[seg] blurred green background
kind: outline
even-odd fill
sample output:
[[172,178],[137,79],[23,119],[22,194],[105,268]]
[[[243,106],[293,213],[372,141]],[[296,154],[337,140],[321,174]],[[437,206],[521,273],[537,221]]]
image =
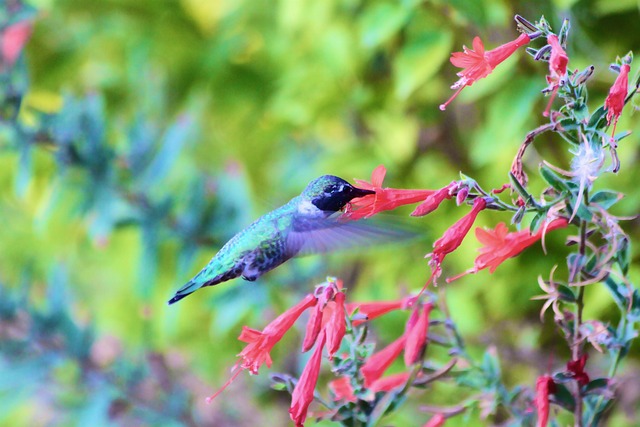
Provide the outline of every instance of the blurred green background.
[[[526,133],[543,122],[546,63],[535,63],[521,50],[486,79],[465,90],[445,113],[437,107],[453,93],[448,87],[458,78],[447,58],[479,34],[488,50],[516,37],[514,13],[535,21],[543,14],[558,30],[563,17],[571,19],[572,29],[567,48],[571,68],[597,67],[590,88],[592,110],[601,104],[616,75],[606,69],[618,56],[640,47],[638,0],[476,1],[374,1],[44,0],[25,2],[4,0],[1,25],[25,18],[35,23],[26,53],[3,82],[4,97],[0,152],[0,421],[13,426],[84,425],[287,425],[288,395],[270,390],[266,367],[259,377],[242,376],[210,406],[203,399],[224,383],[242,345],[236,340],[243,324],[259,329],[330,274],[343,278],[351,301],[395,299],[420,288],[430,273],[423,257],[439,234],[469,209],[450,202],[431,215],[411,221],[428,237],[420,242],[359,253],[306,258],[290,262],[252,284],[239,280],[201,291],[170,308],[165,303],[175,290],[195,274],[227,239],[258,216],[297,195],[310,180],[324,173],[365,180],[379,163],[388,167],[385,185],[400,188],[440,188],[464,172],[489,189],[506,183],[510,163]],[[452,314],[475,354],[494,344],[503,364],[504,383],[534,385],[536,375],[567,362],[567,347],[551,321],[540,324],[537,277],[564,263],[563,232],[548,236],[546,258],[539,247],[505,263],[493,276],[485,272],[444,285]],[[617,128],[635,131],[621,146],[622,171],[598,183],[629,194],[617,209],[622,216],[638,213],[638,117],[627,107]],[[624,364],[620,404],[615,408],[610,425],[635,425],[638,421],[638,352]],[[453,387],[417,394],[384,424],[419,425],[429,417],[418,410],[421,403],[454,404],[461,394]],[[273,370],[298,375],[308,356],[298,353],[300,335],[291,334],[273,350]],[[526,159],[531,177],[543,157],[565,168],[567,145],[552,135],[542,136]],[[587,288],[586,318],[609,319],[616,310],[603,288]],[[472,235],[446,262],[444,275],[453,275],[471,267],[478,245]],[[399,336],[406,319],[401,315],[373,325],[381,343]],[[482,213],[479,226],[511,220],[506,214]],[[588,372],[603,374],[604,356],[591,358]],[[623,227],[637,240],[638,221],[627,221]],[[484,425],[478,414],[469,414],[468,425]],[[403,218],[410,208],[393,212]],[[532,188],[542,188],[532,177]]]

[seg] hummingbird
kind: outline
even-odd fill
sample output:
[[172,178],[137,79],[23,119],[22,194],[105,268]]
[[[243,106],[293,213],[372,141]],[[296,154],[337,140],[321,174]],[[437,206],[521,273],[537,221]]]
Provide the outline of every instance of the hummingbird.
[[310,182],[303,192],[284,205],[262,216],[230,239],[198,274],[176,292],[167,304],[171,305],[203,287],[212,286],[241,276],[244,280],[252,281],[295,256],[326,252],[366,244],[376,240],[387,240],[398,236],[399,231],[370,225],[367,221],[345,221],[340,219],[341,211],[351,200],[376,193],[372,190],[356,188],[343,179],[332,175],[324,175]]

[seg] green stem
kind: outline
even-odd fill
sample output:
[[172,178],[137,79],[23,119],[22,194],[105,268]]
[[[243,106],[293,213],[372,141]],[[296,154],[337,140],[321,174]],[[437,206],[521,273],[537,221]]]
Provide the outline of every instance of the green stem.
[[[618,348],[615,352],[612,363],[609,369],[607,377],[610,381],[616,374],[622,357],[622,351]],[[595,418],[599,413],[601,411],[600,407],[602,406],[604,400],[604,396],[600,395],[595,405],[588,425],[594,425]],[[621,319],[619,324],[618,331],[623,331],[626,327],[626,319],[627,321],[626,313],[622,313]]]
[[[582,322],[584,303],[584,286],[580,286],[576,300],[573,341],[572,346],[572,360],[579,360],[581,351],[580,336],[580,329]],[[581,393],[581,385],[576,381],[575,383],[576,387],[575,400],[576,403],[574,413],[574,427],[583,427],[582,417],[583,407],[583,401]],[[580,222],[579,251],[582,260],[586,253],[587,227],[586,221],[582,220]],[[577,272],[578,281],[582,279],[580,272]]]

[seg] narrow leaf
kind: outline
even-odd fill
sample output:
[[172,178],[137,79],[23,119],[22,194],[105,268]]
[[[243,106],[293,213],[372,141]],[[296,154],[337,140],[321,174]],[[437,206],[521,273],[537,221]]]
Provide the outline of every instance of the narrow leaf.
[[540,173],[543,179],[552,187],[559,192],[568,191],[570,188],[566,180],[557,174],[546,165],[544,163],[540,165]]
[[591,116],[588,123],[587,128],[591,128],[595,130],[602,128],[606,124],[605,115],[606,111],[604,106],[599,107]]
[[590,199],[589,204],[594,203],[599,205],[605,209],[608,209],[623,198],[623,194],[621,193],[609,190],[601,190],[592,195]]

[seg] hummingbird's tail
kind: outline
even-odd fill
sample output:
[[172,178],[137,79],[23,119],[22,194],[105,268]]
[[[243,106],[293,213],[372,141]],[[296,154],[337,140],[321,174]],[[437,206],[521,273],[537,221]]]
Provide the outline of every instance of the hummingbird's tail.
[[194,292],[201,287],[206,286],[192,280],[185,285],[177,291],[173,297],[168,301],[168,305],[171,305],[179,301]]
[[224,272],[213,277],[211,277],[206,267],[185,285],[178,290],[172,298],[168,301],[168,305],[171,305],[179,301],[202,287],[213,286],[231,279],[238,277],[242,271],[242,266],[236,265],[232,270]]

